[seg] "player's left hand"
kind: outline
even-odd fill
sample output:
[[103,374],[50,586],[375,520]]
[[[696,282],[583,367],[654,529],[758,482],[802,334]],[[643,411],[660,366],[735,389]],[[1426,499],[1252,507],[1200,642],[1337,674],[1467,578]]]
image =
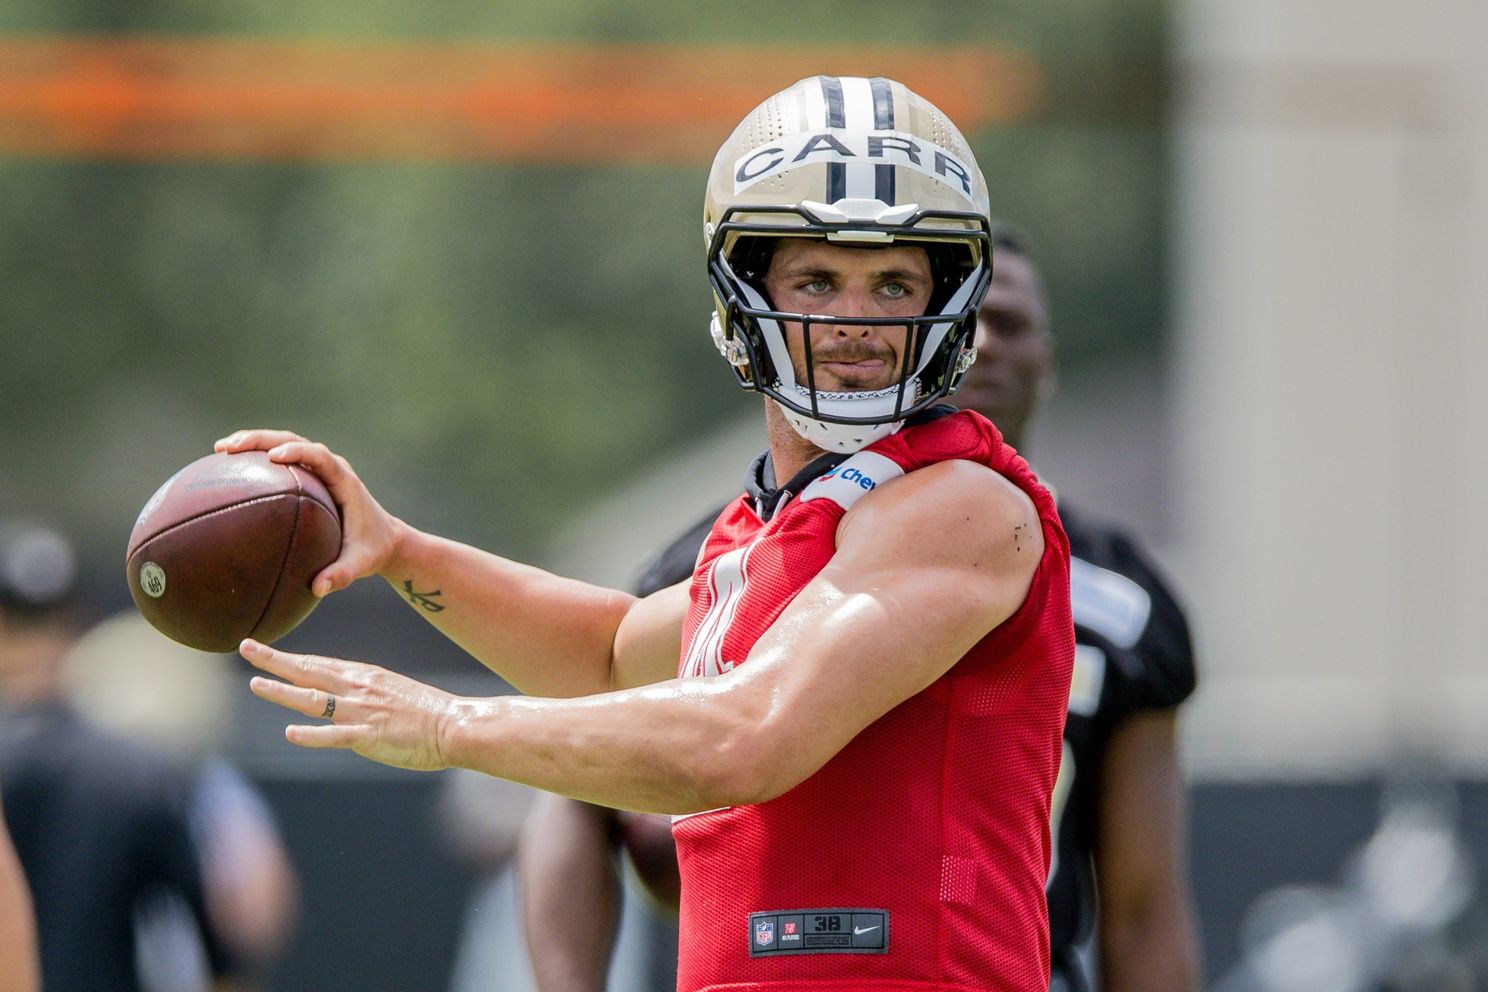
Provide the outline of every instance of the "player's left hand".
[[311,655],[285,653],[250,639],[241,643],[240,652],[253,666],[284,681],[256,676],[249,682],[253,694],[304,715],[331,720],[329,724],[287,726],[286,737],[291,743],[310,748],[348,748],[371,760],[411,770],[437,770],[449,767],[440,745],[445,723],[453,710],[453,695],[374,665]]

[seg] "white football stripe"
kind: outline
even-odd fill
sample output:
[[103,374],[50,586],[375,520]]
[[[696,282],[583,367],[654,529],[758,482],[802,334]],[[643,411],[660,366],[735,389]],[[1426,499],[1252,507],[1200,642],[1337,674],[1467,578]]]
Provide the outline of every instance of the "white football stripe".
[[[868,79],[861,77],[841,77],[844,108],[844,125],[846,130],[871,131],[875,129],[874,106],[871,85]],[[846,166],[846,197],[852,199],[873,199],[876,193],[876,171],[874,165],[853,163]]]
[[818,85],[803,87],[804,96],[807,106],[806,117],[808,130],[819,130],[827,127],[827,114],[825,97],[822,87]]
[[695,634],[682,673],[682,677],[702,677],[720,674],[734,666],[724,667],[723,643],[736,613],[747,582],[747,560],[752,544],[721,555],[714,564],[709,577],[711,596],[710,605]]
[[1070,571],[1071,603],[1074,622],[1097,632],[1122,648],[1129,648],[1135,644],[1146,627],[1151,609],[1151,598],[1142,586],[1123,575],[1072,557]]

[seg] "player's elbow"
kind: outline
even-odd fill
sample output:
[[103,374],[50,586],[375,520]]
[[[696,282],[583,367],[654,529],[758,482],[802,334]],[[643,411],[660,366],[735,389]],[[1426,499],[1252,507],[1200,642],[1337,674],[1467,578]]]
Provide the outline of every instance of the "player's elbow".
[[735,766],[731,763],[721,762],[710,771],[707,781],[700,783],[699,795],[706,798],[698,804],[700,809],[714,809],[763,803],[775,798],[787,791],[792,783],[784,783],[776,777],[765,774],[760,769]]
[[759,803],[775,797],[782,791],[774,788],[768,774],[750,762],[747,747],[743,741],[717,741],[706,750],[704,760],[697,762],[691,770],[693,803],[699,810],[714,809]]
[[736,727],[715,743],[709,764],[707,785],[714,800],[710,808],[757,804],[777,798],[807,778],[816,766],[809,761],[810,749],[794,735],[783,733],[767,718]]

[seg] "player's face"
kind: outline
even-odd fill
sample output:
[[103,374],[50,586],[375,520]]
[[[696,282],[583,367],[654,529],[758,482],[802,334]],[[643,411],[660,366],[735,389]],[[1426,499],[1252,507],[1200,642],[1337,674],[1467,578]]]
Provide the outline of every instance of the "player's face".
[[1052,341],[1042,287],[1036,270],[1027,258],[1014,254],[994,254],[993,278],[978,310],[976,340],[978,354],[954,399],[958,406],[979,411],[995,423],[1014,444],[1019,443],[1024,430],[1038,404],[1041,390],[1053,377]]
[[[778,311],[841,317],[915,317],[925,315],[933,283],[928,256],[924,248],[893,246],[881,248],[846,247],[806,238],[782,238],[776,248],[763,281],[769,299]],[[811,354],[815,388],[825,392],[851,392],[883,389],[898,383],[909,327],[823,324],[811,324]],[[785,323],[786,339],[797,382],[807,383],[806,342],[801,323]]]

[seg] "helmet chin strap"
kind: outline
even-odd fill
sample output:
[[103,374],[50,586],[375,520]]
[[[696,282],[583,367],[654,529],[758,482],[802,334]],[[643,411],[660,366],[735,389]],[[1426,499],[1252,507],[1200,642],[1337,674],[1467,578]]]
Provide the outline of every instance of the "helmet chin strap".
[[903,426],[903,421],[875,424],[846,424],[821,421],[796,412],[775,400],[771,399],[785,419],[800,436],[813,445],[827,451],[841,453],[855,453],[873,442],[897,433]]

